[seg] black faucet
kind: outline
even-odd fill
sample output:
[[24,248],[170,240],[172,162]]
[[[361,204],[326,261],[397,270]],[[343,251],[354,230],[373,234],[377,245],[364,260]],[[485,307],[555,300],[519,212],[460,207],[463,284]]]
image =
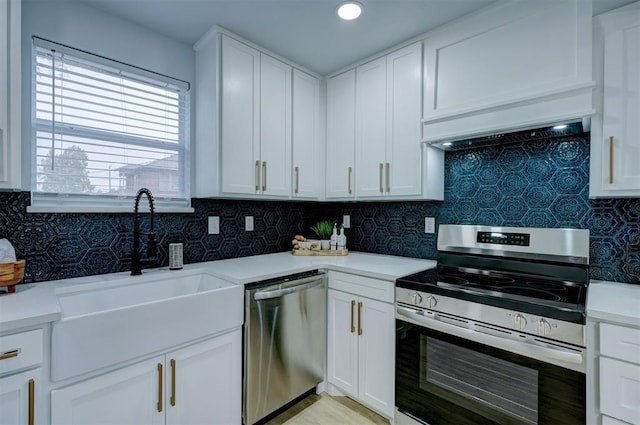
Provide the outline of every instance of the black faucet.
[[[145,188],[141,188],[137,193],[135,200],[134,212],[133,249],[131,260],[131,275],[142,275],[142,265],[148,265],[155,264],[157,260],[157,250],[156,235],[154,231],[154,203],[153,196],[149,189]],[[147,196],[150,208],[150,232],[146,233],[147,237],[147,257],[143,261],[141,258],[140,245],[140,226],[139,203],[143,194]]]

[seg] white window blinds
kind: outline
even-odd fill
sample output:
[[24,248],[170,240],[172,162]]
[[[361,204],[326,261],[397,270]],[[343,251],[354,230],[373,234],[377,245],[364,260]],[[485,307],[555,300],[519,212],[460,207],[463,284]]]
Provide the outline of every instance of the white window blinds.
[[147,187],[153,193],[158,210],[179,210],[190,207],[189,166],[189,91],[186,83],[50,42],[34,38],[32,68],[32,208],[46,210],[49,205],[69,211],[130,211],[133,206],[133,198],[140,187]]

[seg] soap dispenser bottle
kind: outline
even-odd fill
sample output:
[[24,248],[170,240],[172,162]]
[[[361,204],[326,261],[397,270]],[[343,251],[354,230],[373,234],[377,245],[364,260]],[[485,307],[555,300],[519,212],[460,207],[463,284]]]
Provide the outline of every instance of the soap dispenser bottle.
[[338,242],[337,225],[338,224],[334,223],[332,234],[330,238],[330,249],[332,250],[336,250]]
[[338,250],[342,250],[346,249],[346,245],[347,239],[344,233],[344,225],[342,225],[340,229],[340,233],[337,238],[337,248]]

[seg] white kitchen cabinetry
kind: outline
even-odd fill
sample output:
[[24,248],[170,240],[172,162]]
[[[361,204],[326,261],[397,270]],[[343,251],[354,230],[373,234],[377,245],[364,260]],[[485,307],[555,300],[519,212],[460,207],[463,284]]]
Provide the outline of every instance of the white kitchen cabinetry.
[[0,337],[0,424],[25,424],[44,423],[42,416],[42,401],[41,396],[42,370],[40,366],[43,360],[43,333],[41,329],[7,335]]
[[[420,124],[422,105],[422,43],[418,42],[398,50],[388,55],[358,67],[356,81],[356,196],[360,198],[374,198],[399,197],[404,198],[421,197],[423,188],[422,161],[423,152],[420,142]],[[435,183],[429,180],[424,183],[431,186]],[[426,197],[434,197],[430,192]]]
[[552,124],[593,115],[592,92],[594,85],[592,78],[591,2],[580,0],[544,0],[532,2],[501,2],[432,32],[425,41],[425,70],[423,130],[422,139],[427,142],[436,142]]
[[594,97],[598,112],[593,121],[591,137],[591,148],[590,197],[640,197],[640,111],[640,1],[633,4],[599,16],[594,19],[594,73],[598,82],[598,86]]
[[81,425],[104,423],[167,424],[204,423],[217,424],[241,424],[241,330],[236,330],[212,339],[160,356],[51,392],[52,424]]
[[321,136],[320,107],[320,80],[315,77],[294,68],[293,73],[293,103],[292,132],[293,198],[308,199],[319,199],[321,195],[323,168]]
[[355,113],[356,71],[353,69],[328,79],[327,84],[327,123],[326,158],[326,198],[354,198],[355,194],[354,185],[355,157]]
[[393,417],[394,399],[395,324],[393,298],[394,283],[331,271],[329,277],[328,304],[328,357],[327,362],[328,372],[329,392],[348,395],[389,418]]
[[21,190],[21,185],[21,37],[21,0],[2,0],[0,4],[0,190]]
[[288,197],[290,192],[291,116],[291,67],[223,34],[222,39],[221,68],[221,174],[222,194],[259,194],[273,196]]

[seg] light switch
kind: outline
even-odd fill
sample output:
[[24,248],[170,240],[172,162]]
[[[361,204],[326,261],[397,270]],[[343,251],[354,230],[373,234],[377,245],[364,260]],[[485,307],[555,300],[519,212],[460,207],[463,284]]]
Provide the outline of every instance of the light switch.
[[245,231],[253,231],[254,229],[254,217],[252,216],[246,216],[245,219]]
[[344,228],[346,229],[350,228],[350,215],[343,215],[343,218],[342,223]]
[[435,217],[425,217],[425,233],[431,234],[435,233]]
[[209,216],[208,219],[208,234],[219,234],[220,232],[220,217],[218,216]]

